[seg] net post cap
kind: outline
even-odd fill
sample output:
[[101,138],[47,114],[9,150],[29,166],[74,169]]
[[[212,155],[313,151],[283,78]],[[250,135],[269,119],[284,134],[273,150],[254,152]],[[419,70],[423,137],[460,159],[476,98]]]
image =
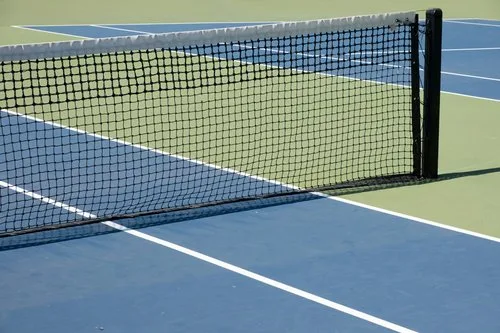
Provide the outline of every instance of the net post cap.
[[443,13],[442,9],[438,8],[430,8],[432,9],[428,9],[426,12],[427,15],[432,15],[438,17],[443,17]]

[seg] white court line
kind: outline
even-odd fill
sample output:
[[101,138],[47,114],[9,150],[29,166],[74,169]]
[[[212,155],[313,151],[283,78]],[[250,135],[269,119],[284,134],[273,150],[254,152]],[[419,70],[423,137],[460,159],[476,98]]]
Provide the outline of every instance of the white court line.
[[88,25],[93,27],[106,29],[120,31],[136,33],[140,34],[155,35],[154,33],[147,32],[134,30],[121,28],[112,27],[108,26],[100,25],[91,24],[93,25]]
[[490,81],[500,82],[500,79],[496,78],[486,77],[473,75],[456,73],[452,72],[442,71],[441,74],[453,76],[464,77]]
[[445,21],[447,22],[459,24],[472,25],[480,26],[484,26],[500,28],[500,23],[499,25],[483,23],[467,22],[455,20],[451,21]]
[[[100,222],[109,227],[178,252],[243,276],[294,295],[308,300],[332,309],[349,315],[396,332],[405,333],[417,333],[415,331],[366,313],[354,309],[344,305],[319,296],[256,273],[204,254],[179,245],[139,231],[130,229],[117,223],[110,221]],[[8,183],[0,180],[0,186],[4,187],[16,192],[51,205],[58,207],[86,218],[96,218],[97,216],[53,199]]]
[[443,22],[445,22],[457,20],[481,20],[481,18],[465,17],[457,17],[459,18],[455,18],[443,19]]
[[219,21],[215,22],[207,21],[185,22],[178,22],[162,23],[158,22],[146,23],[96,23],[78,24],[44,25],[27,25],[11,26],[14,27],[22,27],[26,26],[39,27],[54,27],[83,26],[95,25],[102,26],[124,26],[157,25],[163,25],[167,26],[176,25],[184,25],[207,24],[239,24],[237,25],[244,24],[252,25],[269,24],[282,23],[288,21],[274,21],[254,21],[250,22],[232,21]]
[[500,50],[500,47],[482,47],[478,48],[458,48],[442,49],[443,52],[448,52],[465,51],[481,51],[496,50]]
[[491,21],[500,23],[500,20],[493,19],[489,18],[473,17],[458,17],[454,18],[451,18],[442,20],[445,22],[452,21],[465,21],[472,20],[487,21]]
[[[10,110],[0,109],[0,112],[3,112],[30,120],[44,123],[52,126],[61,128],[78,133],[83,134],[136,148],[153,152],[163,155],[191,162],[195,164],[201,165],[250,178],[261,181],[293,189],[300,189],[299,187],[274,180],[267,179],[263,177],[253,175],[243,172],[193,159],[179,155],[173,154],[159,150],[121,140],[109,138],[98,134],[91,133],[78,129],[26,115],[15,112]],[[333,196],[318,192],[311,192],[314,194],[328,199],[345,203],[374,211],[380,212],[389,215],[402,218],[406,220],[424,224],[483,239],[495,242],[500,243],[500,238],[487,235],[464,229],[459,228],[425,219],[412,216],[361,203]]]
[[[408,54],[411,52],[407,51],[364,51],[362,52],[356,52],[346,53],[349,55],[370,55],[374,54],[379,55],[403,54]],[[496,50],[500,50],[500,46],[496,47],[488,47],[466,48],[454,48],[442,49],[442,52],[448,52],[469,51],[481,51]],[[426,51],[424,50],[419,50],[420,53],[424,53]]]
[[10,27],[21,29],[32,31],[40,32],[45,33],[60,35],[71,37],[73,37],[83,39],[91,39],[91,38],[75,35],[65,33],[48,31],[44,30],[36,29],[23,26],[12,26]]
[[[370,61],[365,61],[354,59],[334,57],[328,56],[297,52],[283,51],[275,49],[267,48],[257,48],[263,51],[281,54],[294,54],[311,58],[316,58],[332,60],[351,62],[370,65],[375,66],[380,66],[392,68],[398,68],[407,70],[411,69],[408,67],[402,66],[383,63],[374,63]],[[453,76],[472,78],[476,79],[492,81],[496,81],[500,82],[500,79],[480,76],[464,74],[452,72],[442,71],[441,74]],[[234,46],[242,48],[249,48],[253,49],[253,47],[236,44],[232,45]],[[420,67],[419,71],[424,71],[424,69]],[[369,80],[363,80],[366,81],[371,81]]]
[[[310,58],[315,58],[331,60],[340,61],[351,62],[370,65],[375,66],[380,66],[394,68],[406,69],[408,70],[412,68],[406,67],[402,66],[383,63],[382,64],[376,63],[369,61],[365,61],[340,57],[335,57],[323,55],[321,54],[319,55],[311,53],[294,52],[275,49],[269,48],[260,48],[259,46],[258,50],[262,50],[266,52],[281,54],[285,54],[298,55]],[[240,48],[251,49],[255,49],[254,47],[250,46],[243,45],[237,44],[232,45]],[[370,81],[369,79],[365,81]]]

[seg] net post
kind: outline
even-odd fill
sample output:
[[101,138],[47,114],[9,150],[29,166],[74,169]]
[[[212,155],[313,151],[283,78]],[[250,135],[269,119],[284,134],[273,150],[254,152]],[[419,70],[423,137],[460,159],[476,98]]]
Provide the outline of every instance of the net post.
[[420,80],[419,48],[419,17],[416,13],[414,24],[411,25],[411,87],[412,95],[411,93],[412,105],[412,127],[413,149],[413,175],[417,177],[422,177],[422,143],[421,120]]
[[438,174],[439,127],[440,111],[441,59],[442,35],[442,21],[443,15],[441,9],[428,9],[426,13],[425,42],[425,61],[424,84],[423,134],[423,148],[422,163],[423,169],[422,176],[425,178],[437,178]]

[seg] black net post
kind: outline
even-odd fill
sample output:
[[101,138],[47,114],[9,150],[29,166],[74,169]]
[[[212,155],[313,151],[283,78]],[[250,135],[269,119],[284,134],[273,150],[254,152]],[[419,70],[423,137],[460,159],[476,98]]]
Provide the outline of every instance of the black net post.
[[437,178],[438,174],[439,125],[440,113],[441,59],[442,35],[442,19],[443,15],[441,9],[431,9],[426,11],[425,52],[424,92],[423,129],[423,172],[422,174],[424,178]]
[[420,75],[419,52],[420,47],[419,42],[419,33],[418,14],[415,17],[415,23],[411,25],[411,83],[412,97],[412,126],[413,148],[413,172],[414,176],[419,177],[422,175],[422,153],[421,124],[421,111],[420,88]]

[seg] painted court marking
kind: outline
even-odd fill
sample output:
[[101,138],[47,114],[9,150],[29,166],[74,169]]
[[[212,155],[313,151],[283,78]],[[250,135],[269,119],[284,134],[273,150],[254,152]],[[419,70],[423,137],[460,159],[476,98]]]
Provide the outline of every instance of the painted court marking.
[[500,25],[490,24],[484,23],[468,22],[453,20],[449,20],[451,21],[445,21],[447,22],[459,24],[472,25],[480,26],[484,26],[500,28]]
[[495,78],[479,76],[466,74],[457,73],[451,72],[443,71],[440,73],[447,75],[463,77],[472,78],[482,80],[493,81],[500,82],[500,78]]
[[[408,70],[411,68],[403,66],[382,63],[376,63],[369,61],[360,60],[354,59],[347,59],[343,58],[320,55],[309,53],[296,52],[284,51],[279,50],[270,48],[260,48],[257,50],[262,50],[268,52],[282,54],[294,54],[311,58],[316,58],[343,61],[365,64],[376,66],[380,66],[392,68],[396,68]],[[500,79],[480,76],[465,74],[457,73],[453,72],[441,71],[441,74],[455,76],[471,78],[483,80],[494,81],[500,82]],[[253,47],[236,44],[232,45],[234,46],[242,48],[249,48],[254,49]],[[420,71],[424,71],[424,69],[420,67]],[[371,81],[369,80],[363,80],[366,81]]]
[[111,30],[129,32],[141,34],[154,35],[154,33],[152,33],[141,31],[133,30],[129,29],[119,28],[110,26],[91,24],[93,25],[89,25],[89,26],[106,29]]
[[453,52],[472,51],[493,51],[500,50],[500,46],[498,47],[488,47],[470,48],[456,48],[446,49],[442,49],[442,52]]
[[[500,46],[496,47],[484,47],[462,48],[447,48],[449,49],[444,48],[443,47],[442,52],[450,52],[473,51],[495,51],[500,50]],[[362,52],[356,52],[346,53],[349,55],[370,55],[374,54],[379,55],[402,54],[408,54],[411,52],[407,51],[364,51]],[[426,51],[424,50],[419,50],[420,53],[424,53]]]
[[[385,320],[324,298],[319,296],[272,279],[226,262],[168,241],[159,238],[140,231],[130,229],[117,223],[109,221],[101,222],[101,223],[112,228],[142,239],[170,249],[230,271],[248,278],[281,290],[324,306],[388,329],[396,332],[407,333],[417,333],[410,329]],[[16,192],[32,198],[87,218],[96,218],[97,216],[90,213],[34,192],[29,191],[0,180],[0,186],[4,187]]]
[[249,24],[247,25],[255,24],[259,25],[264,24],[283,23],[287,21],[254,21],[250,22],[236,21],[195,21],[191,22],[173,22],[169,23],[159,22],[151,22],[129,23],[88,23],[66,24],[53,24],[55,25],[47,24],[26,25],[18,26],[11,26],[14,27],[32,26],[41,27],[60,27],[75,26],[82,27],[91,25],[104,26],[126,26],[149,25],[182,25],[205,24]]
[[32,28],[23,26],[11,26],[14,28],[22,29],[32,31],[46,33],[51,34],[60,35],[77,38],[84,39],[92,39],[90,38],[81,36],[58,32],[49,31]]

